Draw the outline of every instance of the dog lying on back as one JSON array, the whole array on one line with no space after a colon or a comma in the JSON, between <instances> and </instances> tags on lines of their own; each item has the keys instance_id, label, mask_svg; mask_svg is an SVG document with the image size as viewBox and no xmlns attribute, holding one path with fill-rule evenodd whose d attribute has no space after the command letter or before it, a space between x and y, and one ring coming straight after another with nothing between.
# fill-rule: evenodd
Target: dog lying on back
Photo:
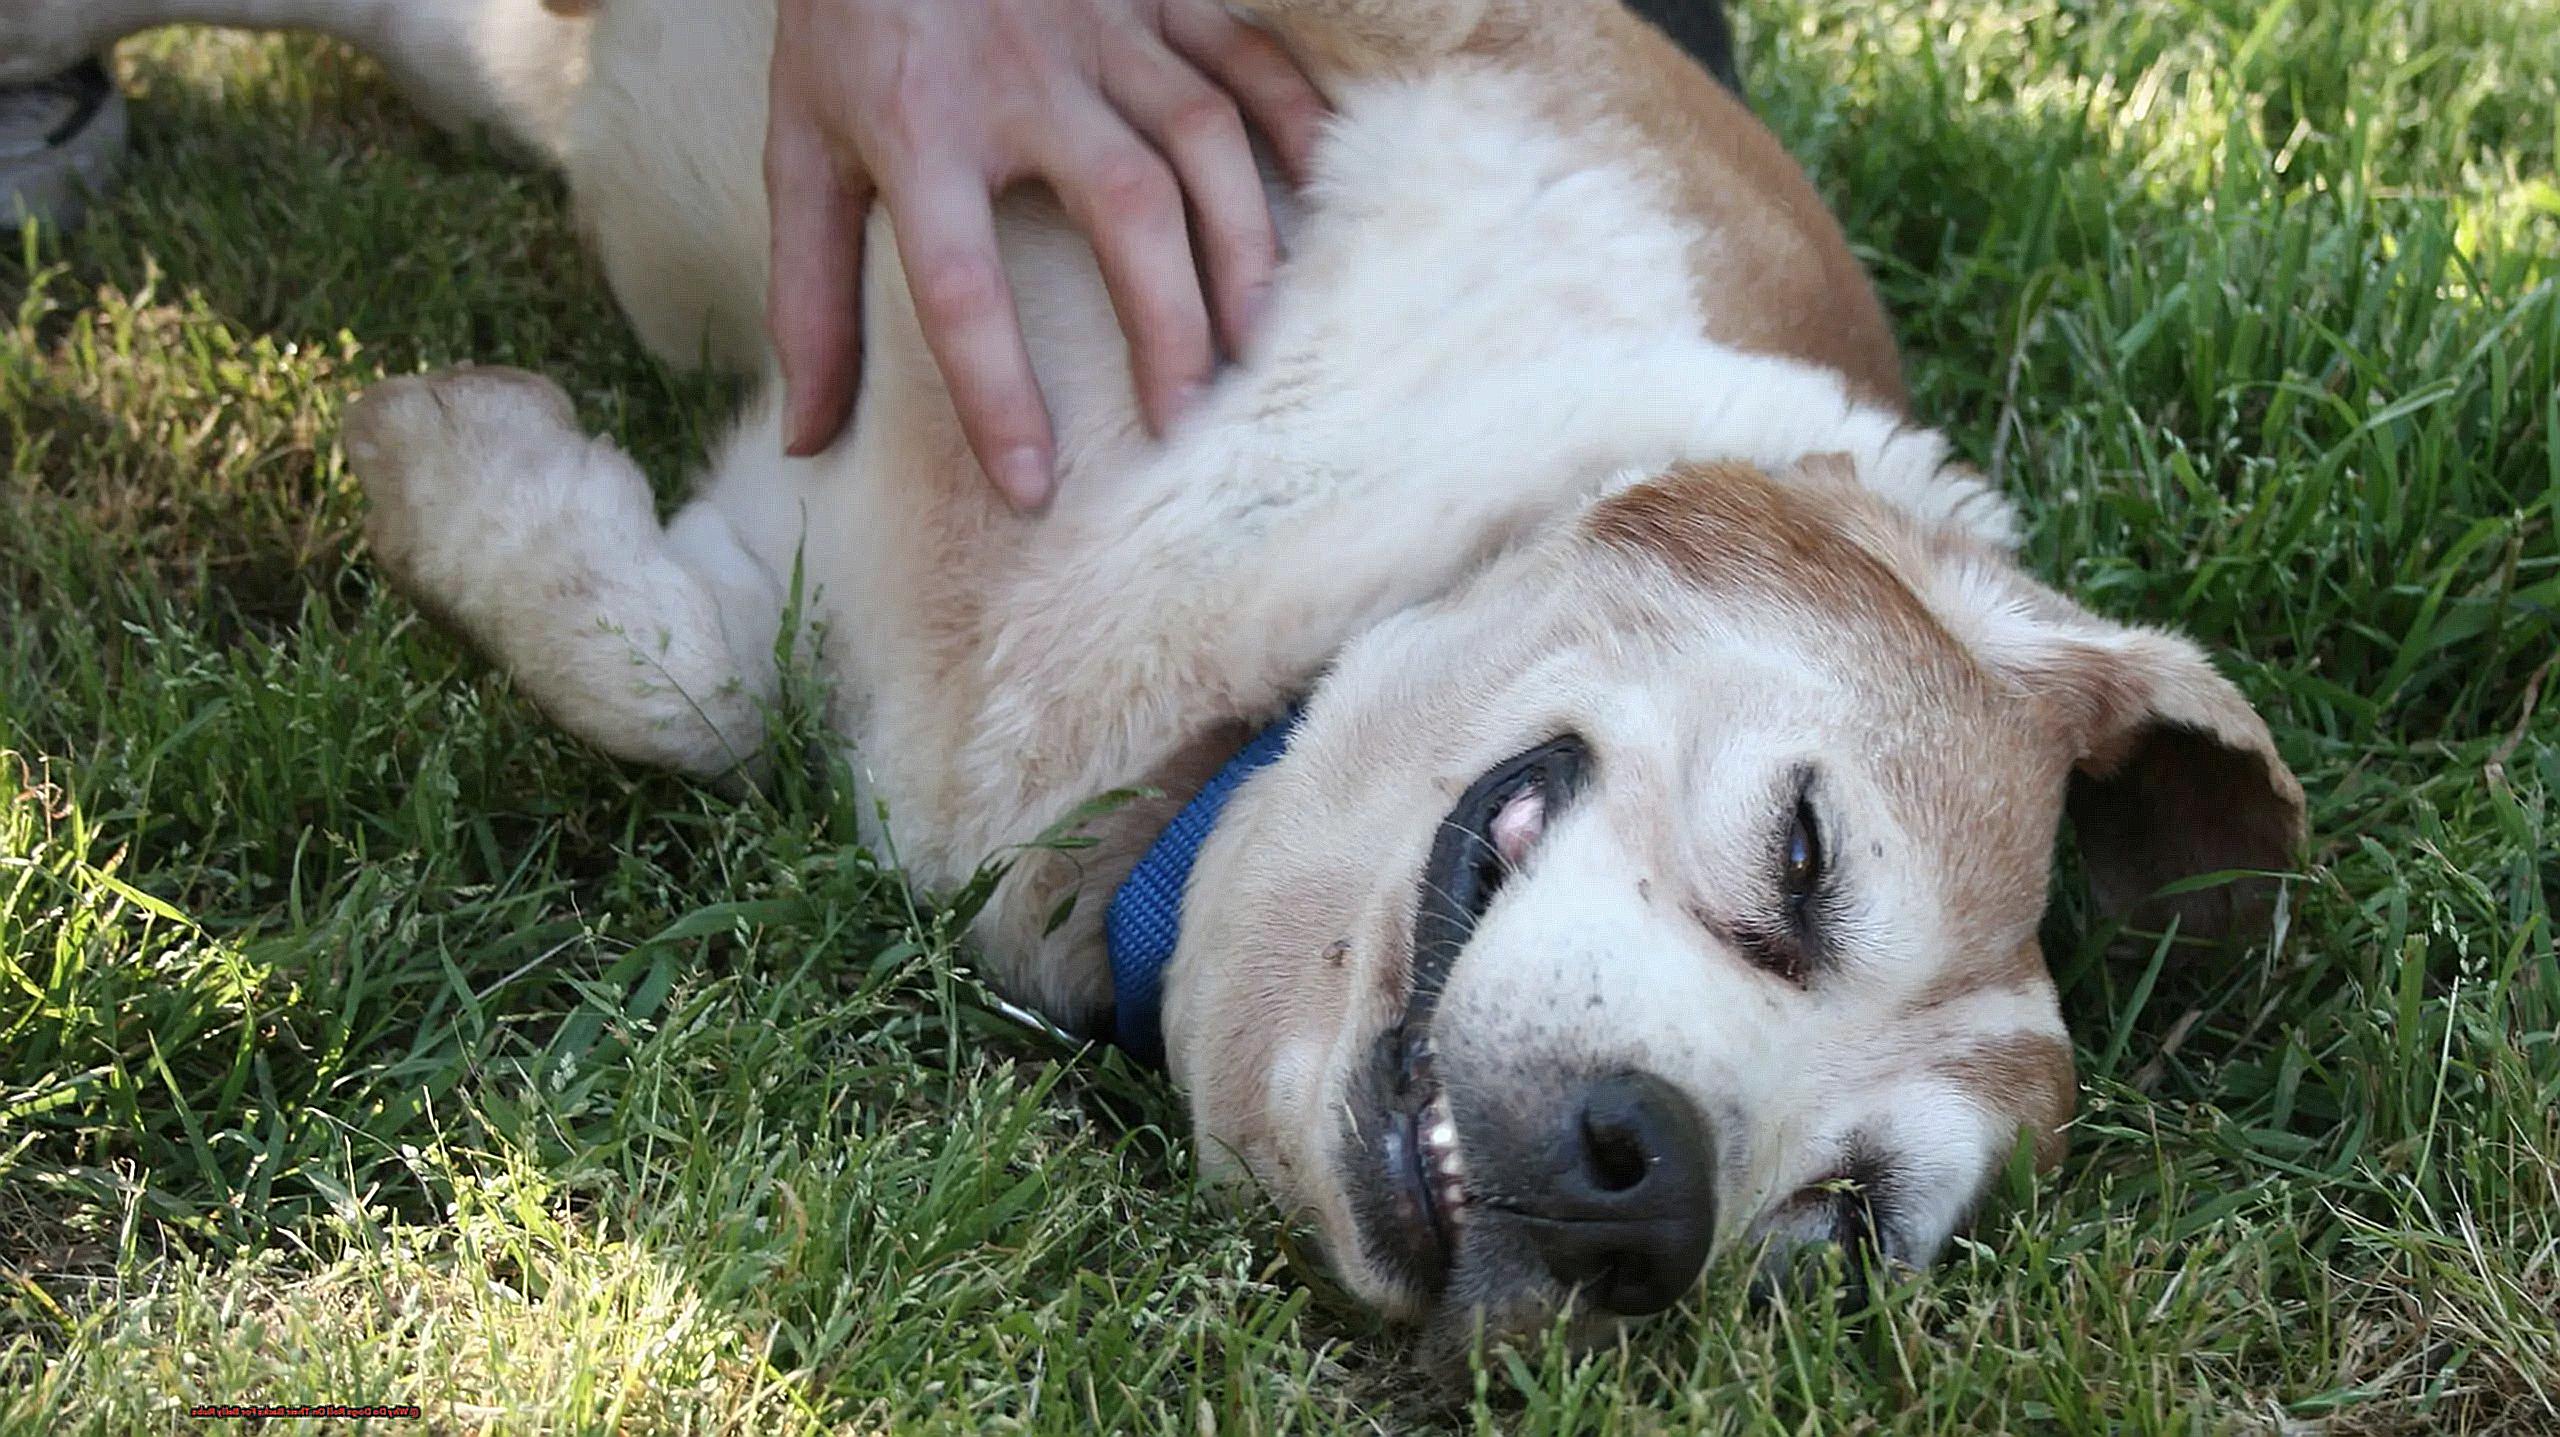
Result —
<instances>
[{"instance_id":1,"label":"dog lying on back","mask_svg":"<svg viewBox=\"0 0 2560 1437\"><path fill-rule=\"evenodd\" d=\"M1904 1264L1929 1262L2022 1140L2051 1163L2074 1105L2073 1061L2036 936L2065 809L2102 902L2144 923L2219 937L2264 897L2244 884L2154 896L2178 878L2290 863L2303 799L2248 703L2187 640L2093 616L2016 568L2010 507L1907 415L1894 345L1867 282L1805 178L1729 92L1616 0L1268 0L1244 6L1299 52L1339 107L1306 195L1275 197L1290 255L1256 343L1161 445L1144 436L1114 315L1089 251L1040 196L1007 199L1001 240L1060 436L1060 496L1043 517L1008 513L969 460L883 229L869 246L867 374L855 429L816 459L783 459L776 400L755 401L687 506L662 526L638 470L536 376L474 368L382 385L346 421L380 563L419 604L484 648L559 723L614 755L711 777L754 769L785 615L797 614L900 857L924 885L949 885L1116 787L1161 793L1096 821L1091 849L1025 855L978 920L982 967L997 986L1071 1028L1161 1046L1213 1174L1248 1176L1314 1226L1354 1291L1429 1325L1436 1352L1577 1312L1637 1315L1675 1302L1716 1252L1845 1242ZM623 304L659 353L760 368L766 232L758 163L770 6L614 0L577 19L519 0L119 0L27 26L130 26L158 17L315 25L369 44L448 113L496 119L562 167Z\"/></svg>"}]
</instances>

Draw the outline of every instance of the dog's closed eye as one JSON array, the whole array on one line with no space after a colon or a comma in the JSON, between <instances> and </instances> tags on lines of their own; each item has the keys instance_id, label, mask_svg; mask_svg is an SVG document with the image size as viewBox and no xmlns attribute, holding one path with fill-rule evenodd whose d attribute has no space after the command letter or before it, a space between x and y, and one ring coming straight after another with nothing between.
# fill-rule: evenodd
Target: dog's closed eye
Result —
<instances>
[{"instance_id":1,"label":"dog's closed eye","mask_svg":"<svg viewBox=\"0 0 2560 1437\"><path fill-rule=\"evenodd\" d=\"M1813 918L1812 907L1820 893L1826 873L1819 820L1808 793L1799 793L1781 849L1781 883L1790 920L1801 927Z\"/></svg>"},{"instance_id":2,"label":"dog's closed eye","mask_svg":"<svg viewBox=\"0 0 2560 1437\"><path fill-rule=\"evenodd\" d=\"M1798 771L1785 819L1772 850L1777 912L1770 918L1713 925L1754 964L1800 987L1807 983L1816 964L1826 955L1829 915L1838 905L1835 876L1815 795L1817 790L1811 769Z\"/></svg>"}]
</instances>

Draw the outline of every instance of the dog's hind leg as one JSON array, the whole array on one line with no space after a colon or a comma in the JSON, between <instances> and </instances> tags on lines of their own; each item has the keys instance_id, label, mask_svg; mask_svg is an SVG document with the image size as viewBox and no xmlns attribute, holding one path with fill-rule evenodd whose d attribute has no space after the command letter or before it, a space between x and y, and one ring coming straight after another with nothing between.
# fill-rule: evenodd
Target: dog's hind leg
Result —
<instances>
[{"instance_id":1,"label":"dog's hind leg","mask_svg":"<svg viewBox=\"0 0 2560 1437\"><path fill-rule=\"evenodd\" d=\"M753 773L762 743L765 709L776 689L774 646L785 597L713 506L697 502L662 529L643 476L626 454L578 430L567 397L552 383L517 369L468 368L386 382L365 394L344 420L345 448L372 501L367 530L377 557L399 588L497 662L557 723L616 756L707 777Z\"/></svg>"},{"instance_id":2,"label":"dog's hind leg","mask_svg":"<svg viewBox=\"0 0 2560 1437\"><path fill-rule=\"evenodd\" d=\"M557 160L570 101L584 79L589 4L584 0L0 0L0 84L43 78L134 33L169 24L197 24L246 29L314 31L344 41L383 64L406 95L436 122L456 129L490 125L547 160Z\"/></svg>"}]
</instances>

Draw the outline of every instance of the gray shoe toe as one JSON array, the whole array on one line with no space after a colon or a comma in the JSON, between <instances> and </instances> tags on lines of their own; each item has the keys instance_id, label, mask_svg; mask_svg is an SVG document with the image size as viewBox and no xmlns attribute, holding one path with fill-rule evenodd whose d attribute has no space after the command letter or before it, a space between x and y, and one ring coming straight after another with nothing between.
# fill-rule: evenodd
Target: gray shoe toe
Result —
<instances>
[{"instance_id":1,"label":"gray shoe toe","mask_svg":"<svg viewBox=\"0 0 2560 1437\"><path fill-rule=\"evenodd\" d=\"M29 217L55 229L76 225L87 197L106 192L127 142L125 101L101 62L91 60L39 83L0 87L0 231L14 231Z\"/></svg>"}]
</instances>

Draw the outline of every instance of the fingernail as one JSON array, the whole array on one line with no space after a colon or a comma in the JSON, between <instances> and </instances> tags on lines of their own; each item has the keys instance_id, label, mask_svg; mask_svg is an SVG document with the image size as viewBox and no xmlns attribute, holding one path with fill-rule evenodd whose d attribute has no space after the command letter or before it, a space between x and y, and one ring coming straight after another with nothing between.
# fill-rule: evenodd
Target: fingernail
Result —
<instances>
[{"instance_id":1,"label":"fingernail","mask_svg":"<svg viewBox=\"0 0 2560 1437\"><path fill-rule=\"evenodd\" d=\"M1039 508L1047 501L1051 485L1050 461L1043 449L1037 446L1022 446L1006 452L998 458L992 477L997 487L1017 510L1028 512Z\"/></svg>"},{"instance_id":2,"label":"fingernail","mask_svg":"<svg viewBox=\"0 0 2560 1437\"><path fill-rule=\"evenodd\" d=\"M815 453L819 447L812 432L813 426L805 404L786 373L783 377L783 422L784 452L787 457L802 458Z\"/></svg>"},{"instance_id":3,"label":"fingernail","mask_svg":"<svg viewBox=\"0 0 2560 1437\"><path fill-rule=\"evenodd\" d=\"M803 436L804 427L786 377L781 383L780 424L781 437L785 454L797 456Z\"/></svg>"}]
</instances>

